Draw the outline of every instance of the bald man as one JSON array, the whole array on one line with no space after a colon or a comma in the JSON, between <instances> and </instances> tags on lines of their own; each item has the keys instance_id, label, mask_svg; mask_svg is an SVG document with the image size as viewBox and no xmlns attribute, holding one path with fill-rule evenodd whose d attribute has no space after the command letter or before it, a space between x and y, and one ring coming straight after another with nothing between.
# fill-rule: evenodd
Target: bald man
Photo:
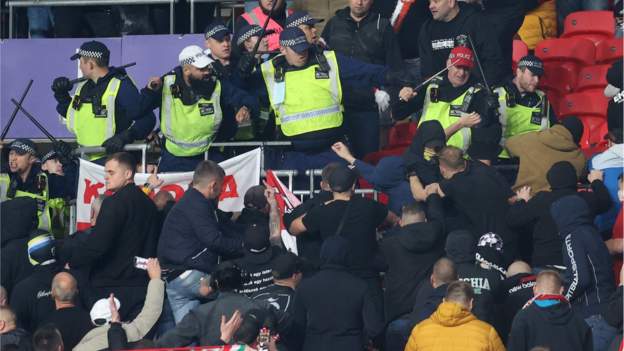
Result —
<instances>
[{"instance_id":1,"label":"bald man","mask_svg":"<svg viewBox=\"0 0 624 351\"><path fill-rule=\"evenodd\" d=\"M502 307L505 316L500 325L500 335L505 343L508 336L512 321L514 317L533 296L533 288L535 285L536 276L532 274L532 269L525 261L514 261L507 269L506 279L502 283L501 293L503 302Z\"/></svg>"},{"instance_id":2,"label":"bald man","mask_svg":"<svg viewBox=\"0 0 624 351\"><path fill-rule=\"evenodd\" d=\"M562 294L564 289L562 279L557 271L545 270L538 274L533 288L534 298L529 306L520 311L513 320L508 342L508 351L528 350L536 346L543 346L553 350L593 350L591 330L584 320L572 310L569 303Z\"/></svg>"},{"instance_id":3,"label":"bald man","mask_svg":"<svg viewBox=\"0 0 624 351\"><path fill-rule=\"evenodd\" d=\"M52 281L51 294L54 301L56 310L48 317L42 325L50 323L58 329L62 336L64 348L71 351L87 332L94 328L89 313L81 307L76 305L78 291L76 279L69 273L62 272L55 275Z\"/></svg>"},{"instance_id":4,"label":"bald man","mask_svg":"<svg viewBox=\"0 0 624 351\"><path fill-rule=\"evenodd\" d=\"M24 329L17 328L16 317L12 310L6 306L0 306L0 350L4 350L8 345L17 345L19 350L30 350L30 337Z\"/></svg>"}]
</instances>

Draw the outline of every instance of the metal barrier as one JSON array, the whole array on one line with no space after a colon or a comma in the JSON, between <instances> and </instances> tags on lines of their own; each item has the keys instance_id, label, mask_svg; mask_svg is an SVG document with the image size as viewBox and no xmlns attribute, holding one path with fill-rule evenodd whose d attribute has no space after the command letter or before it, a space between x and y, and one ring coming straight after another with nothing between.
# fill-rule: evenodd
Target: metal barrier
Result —
<instances>
[{"instance_id":1,"label":"metal barrier","mask_svg":"<svg viewBox=\"0 0 624 351\"><path fill-rule=\"evenodd\" d=\"M82 6L105 5L129 5L152 4L169 4L170 16L170 34L174 34L174 23L175 19L174 10L174 4L178 2L178 0L10 0L5 3L9 9L9 39L13 39L13 24L14 8L17 7L40 6Z\"/></svg>"},{"instance_id":2,"label":"metal barrier","mask_svg":"<svg viewBox=\"0 0 624 351\"><path fill-rule=\"evenodd\" d=\"M211 147L261 147L261 162L260 160L261 168L261 173L264 177L264 147L291 146L293 142L287 141L270 141L266 142L258 141L242 141L240 142L216 142L211 144ZM204 159L208 161L209 151L204 152Z\"/></svg>"},{"instance_id":3,"label":"metal barrier","mask_svg":"<svg viewBox=\"0 0 624 351\"><path fill-rule=\"evenodd\" d=\"M150 148L150 144L129 144L124 147L124 151L141 151L142 155L141 161L142 163L142 172L145 173L146 171L146 166L147 152ZM75 149L74 153L79 154L82 159L87 154L100 153L105 152L105 147L80 147Z\"/></svg>"}]
</instances>

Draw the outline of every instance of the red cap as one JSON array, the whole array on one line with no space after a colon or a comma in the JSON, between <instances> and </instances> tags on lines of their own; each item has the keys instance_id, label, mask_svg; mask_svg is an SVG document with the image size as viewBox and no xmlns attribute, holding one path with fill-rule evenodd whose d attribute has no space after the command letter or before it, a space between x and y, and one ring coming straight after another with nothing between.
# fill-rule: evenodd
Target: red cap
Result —
<instances>
[{"instance_id":1,"label":"red cap","mask_svg":"<svg viewBox=\"0 0 624 351\"><path fill-rule=\"evenodd\" d=\"M474 66L474 56L473 51L469 48L461 46L455 46L451 51L449 58L456 67L466 67L471 70Z\"/></svg>"}]
</instances>

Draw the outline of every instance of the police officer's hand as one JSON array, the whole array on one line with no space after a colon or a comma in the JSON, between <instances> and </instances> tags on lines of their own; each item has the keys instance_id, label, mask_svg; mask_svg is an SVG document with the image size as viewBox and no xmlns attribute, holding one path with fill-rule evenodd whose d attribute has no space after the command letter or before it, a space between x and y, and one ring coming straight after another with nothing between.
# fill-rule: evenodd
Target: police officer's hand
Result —
<instances>
[{"instance_id":1,"label":"police officer's hand","mask_svg":"<svg viewBox=\"0 0 624 351\"><path fill-rule=\"evenodd\" d=\"M240 124L249 121L250 117L251 117L249 109L245 106L242 106L238 111L235 117L237 123Z\"/></svg>"},{"instance_id":2,"label":"police officer's hand","mask_svg":"<svg viewBox=\"0 0 624 351\"><path fill-rule=\"evenodd\" d=\"M400 90L399 95L399 100L403 102L407 102L414 98L417 94L417 91L410 87L404 87Z\"/></svg>"},{"instance_id":3,"label":"police officer's hand","mask_svg":"<svg viewBox=\"0 0 624 351\"><path fill-rule=\"evenodd\" d=\"M481 115L475 112L471 113L462 115L459 120L460 125L464 128L470 128L480 123L481 121Z\"/></svg>"},{"instance_id":4,"label":"police officer's hand","mask_svg":"<svg viewBox=\"0 0 624 351\"><path fill-rule=\"evenodd\" d=\"M125 145L134 141L131 130L128 129L121 132L106 140L102 145L106 150L106 154L110 154L123 151Z\"/></svg>"},{"instance_id":5,"label":"police officer's hand","mask_svg":"<svg viewBox=\"0 0 624 351\"><path fill-rule=\"evenodd\" d=\"M54 79L54 80L51 87L52 91L56 94L60 94L67 93L72 89L72 85L70 81L67 77L58 77Z\"/></svg>"},{"instance_id":6,"label":"police officer's hand","mask_svg":"<svg viewBox=\"0 0 624 351\"><path fill-rule=\"evenodd\" d=\"M157 91L161 89L163 84L161 77L150 77L148 81L147 88L153 91Z\"/></svg>"},{"instance_id":7,"label":"police officer's hand","mask_svg":"<svg viewBox=\"0 0 624 351\"><path fill-rule=\"evenodd\" d=\"M255 57L248 53L244 53L240 58L238 64L238 69L242 77L248 77L252 72L254 65L256 61Z\"/></svg>"}]
</instances>

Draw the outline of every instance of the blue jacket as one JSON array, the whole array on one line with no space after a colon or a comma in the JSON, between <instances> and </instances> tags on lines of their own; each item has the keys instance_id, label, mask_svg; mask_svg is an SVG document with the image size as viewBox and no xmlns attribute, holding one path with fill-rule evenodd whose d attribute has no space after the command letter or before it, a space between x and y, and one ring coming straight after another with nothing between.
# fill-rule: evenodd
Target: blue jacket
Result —
<instances>
[{"instance_id":1,"label":"blue jacket","mask_svg":"<svg viewBox=\"0 0 624 351\"><path fill-rule=\"evenodd\" d=\"M564 239L563 252L563 260L566 267L564 279L566 283L564 294L571 303L585 318L594 315L599 314L601 305L607 302L609 297L614 292L614 284L611 257L600 235L592 223L593 219L590 215L589 209L585 201L577 195L568 195L558 200L551 205L551 214L558 228L559 234Z\"/></svg>"},{"instance_id":2,"label":"blue jacket","mask_svg":"<svg viewBox=\"0 0 624 351\"><path fill-rule=\"evenodd\" d=\"M600 232L608 231L610 233L613 226L620 211L621 205L618 196L618 178L623 172L622 165L624 161L624 144L616 144L604 152L593 157L589 162L589 170L596 169L604 171L604 183L608 190L612 201L609 211L596 217L595 224Z\"/></svg>"},{"instance_id":3,"label":"blue jacket","mask_svg":"<svg viewBox=\"0 0 624 351\"><path fill-rule=\"evenodd\" d=\"M158 246L158 258L165 269L194 269L210 273L217 264L219 255L237 255L242 254L242 239L231 233L225 224L219 222L216 213L217 208L214 202L205 198L198 190L190 187L176 205L171 209L164 222Z\"/></svg>"}]
</instances>

